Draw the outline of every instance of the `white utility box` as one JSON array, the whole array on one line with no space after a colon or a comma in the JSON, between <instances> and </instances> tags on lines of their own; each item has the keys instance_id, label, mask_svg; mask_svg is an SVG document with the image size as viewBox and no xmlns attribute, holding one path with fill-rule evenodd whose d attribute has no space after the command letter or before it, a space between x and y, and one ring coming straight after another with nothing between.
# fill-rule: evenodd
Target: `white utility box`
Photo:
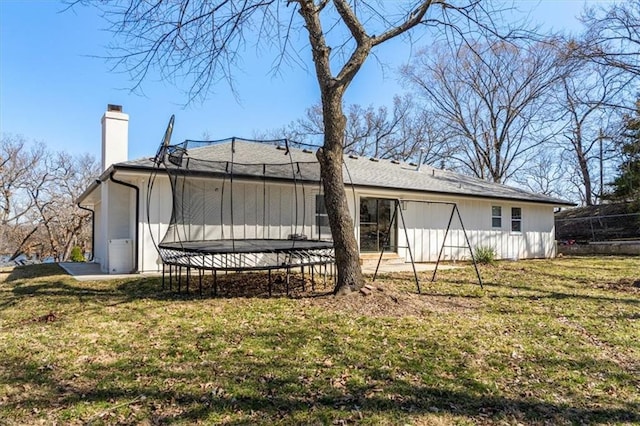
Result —
<instances>
[{"instance_id":1,"label":"white utility box","mask_svg":"<svg viewBox=\"0 0 640 426\"><path fill-rule=\"evenodd\" d=\"M111 239L109 242L109 274L127 274L132 272L133 268L133 239Z\"/></svg>"}]
</instances>

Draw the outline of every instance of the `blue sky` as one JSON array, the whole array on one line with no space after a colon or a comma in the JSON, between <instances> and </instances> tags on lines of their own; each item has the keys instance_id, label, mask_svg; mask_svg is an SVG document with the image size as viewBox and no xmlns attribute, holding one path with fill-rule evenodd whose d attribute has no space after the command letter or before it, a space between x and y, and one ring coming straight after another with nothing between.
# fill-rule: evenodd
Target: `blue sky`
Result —
<instances>
[{"instance_id":1,"label":"blue sky","mask_svg":"<svg viewBox=\"0 0 640 426\"><path fill-rule=\"evenodd\" d=\"M201 138L205 133L217 139L233 136L251 137L256 133L280 127L302 116L306 108L318 101L317 83L311 69L285 67L278 77L270 74L272 58L268 55L260 55L250 46L244 54L243 66L235 75L238 100L224 84L219 85L205 102L197 102L184 107L186 96L177 88L161 81L147 80L144 84L144 94L130 93L131 84L127 74L111 71L111 64L104 60L111 37L104 29L106 25L94 8L76 7L71 11L62 12L64 5L55 1L24 1L0 0L0 132L21 135L30 140L42 141L51 149L77 154L89 153L100 159L100 119L108 103L120 104L130 116L129 139L129 159L153 155L161 139L169 117L176 113L176 122L173 141ZM379 55L386 65L384 71L376 61L369 60L348 91L346 102L367 105L390 105L394 94L403 92L394 71L409 59L410 50L396 45L382 50ZM519 8L530 13L530 20L556 30L576 31L580 28L576 19L585 4L585 0L519 0ZM603 1L588 0L588 4L607 3Z\"/></svg>"}]
</instances>

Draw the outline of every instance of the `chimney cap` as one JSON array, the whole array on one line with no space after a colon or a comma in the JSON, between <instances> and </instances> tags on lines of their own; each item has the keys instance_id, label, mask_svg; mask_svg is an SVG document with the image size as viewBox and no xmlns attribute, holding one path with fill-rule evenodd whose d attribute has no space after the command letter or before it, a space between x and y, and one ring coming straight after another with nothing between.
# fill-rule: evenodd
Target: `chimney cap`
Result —
<instances>
[{"instance_id":1,"label":"chimney cap","mask_svg":"<svg viewBox=\"0 0 640 426\"><path fill-rule=\"evenodd\" d=\"M107 111L114 112L122 112L122 106L120 105L112 104L108 104L107 107Z\"/></svg>"}]
</instances>

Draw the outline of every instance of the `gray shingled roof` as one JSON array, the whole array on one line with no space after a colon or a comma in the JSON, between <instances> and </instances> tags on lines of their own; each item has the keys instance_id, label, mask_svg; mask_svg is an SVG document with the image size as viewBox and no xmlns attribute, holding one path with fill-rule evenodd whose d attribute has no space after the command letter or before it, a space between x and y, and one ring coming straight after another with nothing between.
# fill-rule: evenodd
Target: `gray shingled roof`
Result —
<instances>
[{"instance_id":1,"label":"gray shingled roof","mask_svg":"<svg viewBox=\"0 0 640 426\"><path fill-rule=\"evenodd\" d=\"M517 188L485 181L477 178L423 165L418 170L417 166L385 160L344 155L344 183L358 186L426 192L488 198L509 199L557 205L574 205L568 201L530 192ZM234 138L227 141L209 145L194 146L190 141L187 145L187 150L182 162L183 168L187 167L191 173L219 173L230 172L232 160L234 176L240 176L279 179L291 179L295 170L297 180L319 181L319 165L313 151L290 148L288 156L282 145L279 150L275 145L261 143ZM149 158L114 164L115 169L147 169L155 166ZM171 164L167 162L169 168L176 168Z\"/></svg>"}]
</instances>

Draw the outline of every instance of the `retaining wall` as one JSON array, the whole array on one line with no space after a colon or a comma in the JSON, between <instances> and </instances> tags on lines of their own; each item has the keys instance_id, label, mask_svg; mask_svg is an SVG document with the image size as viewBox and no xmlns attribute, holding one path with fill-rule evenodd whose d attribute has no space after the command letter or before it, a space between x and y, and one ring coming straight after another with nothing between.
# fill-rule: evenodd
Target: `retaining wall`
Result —
<instances>
[{"instance_id":1,"label":"retaining wall","mask_svg":"<svg viewBox=\"0 0 640 426\"><path fill-rule=\"evenodd\" d=\"M568 255L639 255L640 257L640 241L612 241L610 242L592 242L588 244L581 245L577 244L573 245L558 245L557 249L557 253Z\"/></svg>"}]
</instances>

